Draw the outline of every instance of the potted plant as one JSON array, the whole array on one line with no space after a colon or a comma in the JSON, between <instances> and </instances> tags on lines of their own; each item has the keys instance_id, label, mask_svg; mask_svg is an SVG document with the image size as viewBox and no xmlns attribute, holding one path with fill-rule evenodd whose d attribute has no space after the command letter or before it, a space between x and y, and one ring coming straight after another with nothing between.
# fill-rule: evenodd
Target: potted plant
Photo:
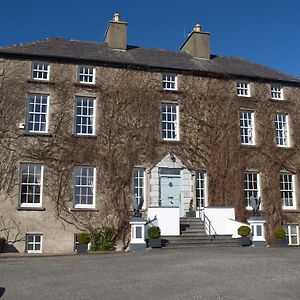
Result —
<instances>
[{"instance_id":1,"label":"potted plant","mask_svg":"<svg viewBox=\"0 0 300 300\"><path fill-rule=\"evenodd\" d=\"M88 250L88 242L89 244L91 237L90 239L90 234L85 232L84 232L77 234L77 242L78 240L77 249L77 253L86 253Z\"/></svg>"},{"instance_id":2,"label":"potted plant","mask_svg":"<svg viewBox=\"0 0 300 300\"><path fill-rule=\"evenodd\" d=\"M161 248L161 237L160 239L161 233L160 228L157 226L153 226L148 228L148 239L149 237L148 243L148 247L155 248Z\"/></svg>"},{"instance_id":3,"label":"potted plant","mask_svg":"<svg viewBox=\"0 0 300 300\"><path fill-rule=\"evenodd\" d=\"M240 235L241 236L240 241L241 245L244 246L250 246L251 244L251 235L250 237L251 230L249 226L243 225L238 228L238 235Z\"/></svg>"},{"instance_id":4,"label":"potted plant","mask_svg":"<svg viewBox=\"0 0 300 300\"><path fill-rule=\"evenodd\" d=\"M189 205L189 210L190 211L186 212L186 216L189 217L196 217L196 213L194 209L193 200L194 199L191 199Z\"/></svg>"},{"instance_id":5,"label":"potted plant","mask_svg":"<svg viewBox=\"0 0 300 300\"><path fill-rule=\"evenodd\" d=\"M4 252L5 242L6 244L6 239L5 238L0 236L0 253L3 253Z\"/></svg>"},{"instance_id":6,"label":"potted plant","mask_svg":"<svg viewBox=\"0 0 300 300\"><path fill-rule=\"evenodd\" d=\"M288 238L286 236L286 232L284 228L280 227L274 231L274 245L277 246L281 247L289 245L288 244Z\"/></svg>"}]
</instances>

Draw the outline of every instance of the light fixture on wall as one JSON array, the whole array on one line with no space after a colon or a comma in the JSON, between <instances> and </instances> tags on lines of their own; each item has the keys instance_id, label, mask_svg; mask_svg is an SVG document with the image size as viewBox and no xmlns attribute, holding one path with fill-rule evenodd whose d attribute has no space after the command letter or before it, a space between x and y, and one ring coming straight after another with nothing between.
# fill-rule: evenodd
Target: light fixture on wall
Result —
<instances>
[{"instance_id":1,"label":"light fixture on wall","mask_svg":"<svg viewBox=\"0 0 300 300\"><path fill-rule=\"evenodd\" d=\"M176 156L175 158L174 154L170 154L170 158L173 163L177 162L176 161Z\"/></svg>"}]
</instances>

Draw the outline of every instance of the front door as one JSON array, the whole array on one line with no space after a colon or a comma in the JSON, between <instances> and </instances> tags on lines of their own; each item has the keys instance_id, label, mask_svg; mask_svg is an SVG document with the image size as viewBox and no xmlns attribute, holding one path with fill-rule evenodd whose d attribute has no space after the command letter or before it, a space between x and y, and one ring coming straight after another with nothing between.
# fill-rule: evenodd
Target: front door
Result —
<instances>
[{"instance_id":1,"label":"front door","mask_svg":"<svg viewBox=\"0 0 300 300\"><path fill-rule=\"evenodd\" d=\"M181 207L181 182L180 169L169 169L165 168L167 169L160 169L160 198L162 202L162 206L168 207L169 206Z\"/></svg>"}]
</instances>

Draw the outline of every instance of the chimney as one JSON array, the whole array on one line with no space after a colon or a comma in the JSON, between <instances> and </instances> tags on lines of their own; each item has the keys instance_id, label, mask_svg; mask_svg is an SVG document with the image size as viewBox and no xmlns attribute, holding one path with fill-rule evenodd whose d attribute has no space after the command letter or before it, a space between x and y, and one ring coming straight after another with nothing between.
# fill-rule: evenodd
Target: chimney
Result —
<instances>
[{"instance_id":1,"label":"chimney","mask_svg":"<svg viewBox=\"0 0 300 300\"><path fill-rule=\"evenodd\" d=\"M120 15L119 13L115 13L112 21L110 21L106 30L104 37L104 42L106 42L110 48L114 49L125 50L126 50L127 46L127 24L126 22L120 21Z\"/></svg>"},{"instance_id":2,"label":"chimney","mask_svg":"<svg viewBox=\"0 0 300 300\"><path fill-rule=\"evenodd\" d=\"M196 24L194 28L190 34L189 33L188 37L181 47L180 50L188 53L192 55L193 57L205 59L210 59L210 33L204 32L201 31L201 27L200 24Z\"/></svg>"}]
</instances>

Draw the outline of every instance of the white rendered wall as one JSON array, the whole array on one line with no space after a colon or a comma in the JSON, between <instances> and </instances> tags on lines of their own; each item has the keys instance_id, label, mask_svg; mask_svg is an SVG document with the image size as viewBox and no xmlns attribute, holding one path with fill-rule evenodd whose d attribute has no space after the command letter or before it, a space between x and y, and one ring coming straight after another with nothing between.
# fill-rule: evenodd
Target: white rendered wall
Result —
<instances>
[{"instance_id":1,"label":"white rendered wall","mask_svg":"<svg viewBox=\"0 0 300 300\"><path fill-rule=\"evenodd\" d=\"M180 235L180 209L177 207L149 207L148 210L148 218L150 221L154 221L156 217L157 219L158 220L154 222L160 227L162 236L170 235L174 235L175 236Z\"/></svg>"},{"instance_id":2,"label":"white rendered wall","mask_svg":"<svg viewBox=\"0 0 300 300\"><path fill-rule=\"evenodd\" d=\"M232 220L236 219L235 218L235 209L232 207L205 207L204 209L204 213L211 223L213 228L218 235L233 235L235 230L235 229L232 225ZM206 234L209 234L208 226L206 226ZM214 231L212 229L211 234L214 234Z\"/></svg>"}]
</instances>

